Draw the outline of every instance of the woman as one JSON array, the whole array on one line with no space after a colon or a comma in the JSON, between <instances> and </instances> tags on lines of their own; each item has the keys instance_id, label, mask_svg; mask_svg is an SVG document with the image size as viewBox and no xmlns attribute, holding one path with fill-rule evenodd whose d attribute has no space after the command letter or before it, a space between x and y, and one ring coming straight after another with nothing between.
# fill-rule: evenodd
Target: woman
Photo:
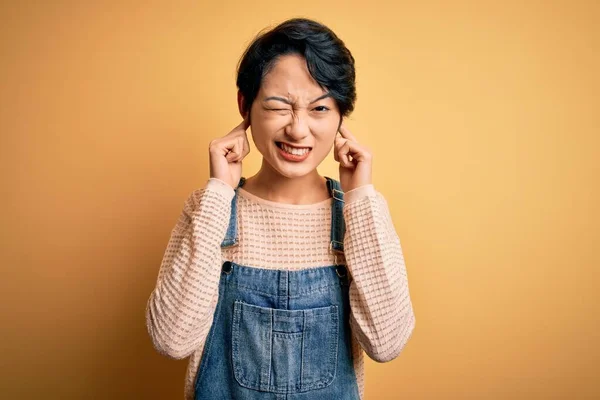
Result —
<instances>
[{"instance_id":1,"label":"woman","mask_svg":"<svg viewBox=\"0 0 600 400\"><path fill-rule=\"evenodd\" d=\"M210 178L205 186L191 193L174 228L160 268L156 287L150 297L146 311L148 331L158 352L174 358L190 357L185 392L187 399L362 399L364 390L363 353L382 363L397 357L412 334L415 322L401 247L385 200L371 182L372 153L343 125L343 118L352 112L356 96L354 58L344 44L330 29L313 20L294 18L257 37L243 55L238 70L238 105L243 121L228 134L209 143ZM246 129L251 126L253 141L263 157L260 171L247 179L242 176L242 161L249 151ZM335 145L334 158L339 162L339 181L319 175L317 168Z\"/></svg>"}]
</instances>

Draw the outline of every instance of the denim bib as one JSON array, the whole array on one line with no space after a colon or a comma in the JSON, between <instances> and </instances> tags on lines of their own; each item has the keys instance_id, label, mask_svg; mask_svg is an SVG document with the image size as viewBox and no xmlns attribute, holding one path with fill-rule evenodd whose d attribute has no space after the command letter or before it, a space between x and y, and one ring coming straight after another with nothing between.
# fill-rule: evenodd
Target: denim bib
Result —
<instances>
[{"instance_id":1,"label":"denim bib","mask_svg":"<svg viewBox=\"0 0 600 400\"><path fill-rule=\"evenodd\" d=\"M225 261L221 267L218 301L214 313L213 322L205 342L202 358L198 369L195 387L195 400L245 400L271 399L310 400L360 400L353 362L351 344L349 292L350 279L346 266L338 263L333 265L293 271L256 268ZM332 198L331 238L329 249L335 253L343 253L343 240L345 229L343 214L343 195L338 181L326 176L328 189ZM237 191L236 187L229 226L221 247L238 245L237 220ZM237 187L242 187L246 179L242 177Z\"/></svg>"}]
</instances>

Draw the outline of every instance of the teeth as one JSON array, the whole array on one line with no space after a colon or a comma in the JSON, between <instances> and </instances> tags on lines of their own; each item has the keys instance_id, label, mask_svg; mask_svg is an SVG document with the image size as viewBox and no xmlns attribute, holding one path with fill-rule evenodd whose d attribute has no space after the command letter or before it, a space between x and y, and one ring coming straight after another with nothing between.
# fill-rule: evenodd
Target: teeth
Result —
<instances>
[{"instance_id":1,"label":"teeth","mask_svg":"<svg viewBox=\"0 0 600 400\"><path fill-rule=\"evenodd\" d=\"M282 143L281 144L282 149L291 154L301 156L305 154L309 151L309 148L305 148L299 149L288 146L286 144Z\"/></svg>"}]
</instances>

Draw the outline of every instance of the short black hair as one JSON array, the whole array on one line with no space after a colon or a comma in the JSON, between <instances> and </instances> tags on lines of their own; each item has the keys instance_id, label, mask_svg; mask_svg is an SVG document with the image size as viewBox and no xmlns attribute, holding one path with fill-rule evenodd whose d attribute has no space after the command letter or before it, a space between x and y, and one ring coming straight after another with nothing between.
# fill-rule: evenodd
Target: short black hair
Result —
<instances>
[{"instance_id":1,"label":"short black hair","mask_svg":"<svg viewBox=\"0 0 600 400\"><path fill-rule=\"evenodd\" d=\"M355 61L352 55L343 42L331 29L316 21L305 18L292 18L279 24L272 29L258 34L245 51L238 64L236 85L244 97L243 112L249 112L260 88L263 79L273 67L280 56L291 54L297 54L305 58L310 75L320 86L330 93L338 107L341 117L347 116L353 111L356 98L355 73Z\"/></svg>"}]
</instances>

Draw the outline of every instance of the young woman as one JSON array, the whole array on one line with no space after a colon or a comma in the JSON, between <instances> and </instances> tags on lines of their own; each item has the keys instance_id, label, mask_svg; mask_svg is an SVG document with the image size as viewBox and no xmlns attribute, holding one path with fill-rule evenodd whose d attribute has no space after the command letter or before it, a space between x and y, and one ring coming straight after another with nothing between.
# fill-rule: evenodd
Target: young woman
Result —
<instances>
[{"instance_id":1,"label":"young woman","mask_svg":"<svg viewBox=\"0 0 600 400\"><path fill-rule=\"evenodd\" d=\"M192 192L171 235L146 312L148 331L158 352L174 358L190 357L185 392L187 399L209 400L254 399L362 399L364 390L363 352L380 363L397 358L413 332L415 322L402 250L385 199L371 184L372 155L343 124L343 118L351 113L356 99L354 57L332 30L312 20L295 17L258 36L243 54L238 71L238 105L243 121L228 134L209 143L210 178L205 186ZM246 129L251 127L253 141L263 157L260 171L247 179L242 176L242 161L249 151ZM333 148L339 167L339 180L319 175L317 168Z\"/></svg>"}]
</instances>

